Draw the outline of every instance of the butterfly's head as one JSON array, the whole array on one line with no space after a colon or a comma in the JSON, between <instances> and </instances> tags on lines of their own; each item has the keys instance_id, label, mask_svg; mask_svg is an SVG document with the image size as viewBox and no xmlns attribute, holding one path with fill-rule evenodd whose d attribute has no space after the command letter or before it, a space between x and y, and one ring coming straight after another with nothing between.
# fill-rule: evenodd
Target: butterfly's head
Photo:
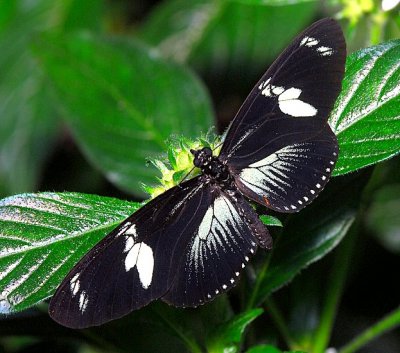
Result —
<instances>
[{"instance_id":1,"label":"butterfly's head","mask_svg":"<svg viewBox=\"0 0 400 353\"><path fill-rule=\"evenodd\" d=\"M193 162L195 166L200 168L203 166L208 164L212 159L212 150L208 147L203 147L202 149L198 150L191 149L190 151L193 155L194 156L194 160Z\"/></svg>"}]
</instances>

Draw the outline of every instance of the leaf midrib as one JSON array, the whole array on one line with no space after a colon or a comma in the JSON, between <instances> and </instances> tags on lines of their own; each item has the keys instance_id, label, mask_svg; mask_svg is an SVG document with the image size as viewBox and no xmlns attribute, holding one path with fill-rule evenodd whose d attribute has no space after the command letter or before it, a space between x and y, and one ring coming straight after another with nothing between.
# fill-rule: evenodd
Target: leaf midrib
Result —
<instances>
[{"instance_id":1,"label":"leaf midrib","mask_svg":"<svg viewBox=\"0 0 400 353\"><path fill-rule=\"evenodd\" d=\"M59 238L54 238L50 240L40 242L32 243L32 245L18 249L10 253L4 255L0 257L0 260L4 259L10 256L18 254L23 254L43 248L47 248L59 243L60 243L84 236L89 236L89 234L98 232L104 229L108 229L121 223L123 221L121 220L113 222L106 225L102 225L97 227L90 228L90 230L82 232L76 233L70 233L70 235L66 234L65 237ZM53 240L55 241L50 241Z\"/></svg>"}]
</instances>

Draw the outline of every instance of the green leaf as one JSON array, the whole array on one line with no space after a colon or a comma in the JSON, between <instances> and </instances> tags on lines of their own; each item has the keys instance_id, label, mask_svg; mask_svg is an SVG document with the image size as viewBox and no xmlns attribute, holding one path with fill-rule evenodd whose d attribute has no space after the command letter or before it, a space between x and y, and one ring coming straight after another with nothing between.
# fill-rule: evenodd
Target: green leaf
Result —
<instances>
[{"instance_id":1,"label":"green leaf","mask_svg":"<svg viewBox=\"0 0 400 353\"><path fill-rule=\"evenodd\" d=\"M282 351L271 345L257 345L259 346L255 346L246 351L246 353L282 353Z\"/></svg>"},{"instance_id":2,"label":"green leaf","mask_svg":"<svg viewBox=\"0 0 400 353\"><path fill-rule=\"evenodd\" d=\"M385 185L375 192L372 201L365 218L368 228L373 231L372 233L377 240L388 250L395 253L400 253L400 184L392 184L390 185Z\"/></svg>"},{"instance_id":3,"label":"green leaf","mask_svg":"<svg viewBox=\"0 0 400 353\"><path fill-rule=\"evenodd\" d=\"M103 24L104 20L102 15L105 11L105 3L101 1L91 1L72 0L62 1L58 2L58 17L63 18L63 31L71 31L83 29L83 28L95 31L99 31Z\"/></svg>"},{"instance_id":4,"label":"green leaf","mask_svg":"<svg viewBox=\"0 0 400 353\"><path fill-rule=\"evenodd\" d=\"M400 149L400 40L396 40L361 50L349 56L346 65L346 72L342 90L330 118L331 127L338 137L340 149L339 159L333 175L341 175L374 164L398 154Z\"/></svg>"},{"instance_id":5,"label":"green leaf","mask_svg":"<svg viewBox=\"0 0 400 353\"><path fill-rule=\"evenodd\" d=\"M187 171L186 170L180 171L174 173L173 175L173 179L174 183L178 184L183 181L183 177L184 178L186 174L187 176Z\"/></svg>"},{"instance_id":6,"label":"green leaf","mask_svg":"<svg viewBox=\"0 0 400 353\"><path fill-rule=\"evenodd\" d=\"M139 183L151 184L155 182L154 176L155 172L154 168L146 168L145 161L166 151L166 140L172 133L194 138L213 124L213 116L209 99L202 85L192 73L183 67L166 62L157 53L133 41L101 38L88 34L76 34L71 36L51 38L47 37L36 45L36 53L41 60L46 71L54 83L65 110L66 117L78 143L89 160L104 173L109 180L125 190L144 195Z\"/></svg>"},{"instance_id":7,"label":"green leaf","mask_svg":"<svg viewBox=\"0 0 400 353\"><path fill-rule=\"evenodd\" d=\"M31 190L36 187L41 168L51 149L57 129L56 116L53 102L49 94L48 84L32 56L29 49L29 45L35 32L49 27L53 2L48 0L41 0L29 5L20 6L14 1L0 1L0 13L8 15L0 20L0 46L1 50L0 63L0 113L1 117L0 132L0 195L12 194Z\"/></svg>"},{"instance_id":8,"label":"green leaf","mask_svg":"<svg viewBox=\"0 0 400 353\"><path fill-rule=\"evenodd\" d=\"M267 63L272 61L298 32L303 29L315 14L316 2L283 1L286 6L275 6L278 1L264 1L264 6L244 4L233 1L197 0L193 1L174 0L163 3L154 10L142 28L142 38L161 49L163 54L179 62L189 62L200 70L232 82L238 75L242 83L244 79L256 80L261 71L265 70ZM243 64L245 68L247 74L243 75ZM237 73L232 77L233 72Z\"/></svg>"},{"instance_id":9,"label":"green leaf","mask_svg":"<svg viewBox=\"0 0 400 353\"><path fill-rule=\"evenodd\" d=\"M125 201L104 197L74 193L40 193L36 194L23 194L7 198L0 201L0 227L1 231L0 244L0 313L8 313L22 310L42 301L52 295L55 289L68 272L83 255L116 226L139 207L139 203L129 203Z\"/></svg>"},{"instance_id":10,"label":"green leaf","mask_svg":"<svg viewBox=\"0 0 400 353\"><path fill-rule=\"evenodd\" d=\"M30 191L36 188L43 164L51 152L58 130L58 125L55 103L45 76L31 52L31 44L38 31L52 31L69 30L86 27L96 27L94 23L100 24L99 15L102 6L100 2L84 2L77 0L55 2L51 0L39 0L27 3L19 1L0 1L0 105L1 122L0 129L0 195L7 195Z\"/></svg>"},{"instance_id":11,"label":"green leaf","mask_svg":"<svg viewBox=\"0 0 400 353\"><path fill-rule=\"evenodd\" d=\"M232 318L227 322L219 326L208 340L207 345L207 351L211 353L224 352L234 353L239 351L238 345L241 341L243 337L244 332L247 326L257 317L262 314L263 310L261 309L252 309L236 316Z\"/></svg>"},{"instance_id":12,"label":"green leaf","mask_svg":"<svg viewBox=\"0 0 400 353\"><path fill-rule=\"evenodd\" d=\"M289 281L304 268L321 258L333 249L342 239L353 222L357 213L359 200L364 186L369 177L369 173L364 173L359 176L352 175L347 178L338 178L331 182L313 204L305 209L298 216L294 216L283 229L281 236L271 254L271 258L262 269L258 275L255 289L249 304L261 303L266 297Z\"/></svg>"},{"instance_id":13,"label":"green leaf","mask_svg":"<svg viewBox=\"0 0 400 353\"><path fill-rule=\"evenodd\" d=\"M285 6L289 5L305 3L310 2L315 2L315 0L232 0L230 1L237 2L249 5L255 5L274 6Z\"/></svg>"},{"instance_id":14,"label":"green leaf","mask_svg":"<svg viewBox=\"0 0 400 353\"><path fill-rule=\"evenodd\" d=\"M281 221L277 218L270 215L263 215L259 216L260 219L263 223L264 224L268 226L277 226L282 227L283 225Z\"/></svg>"},{"instance_id":15,"label":"green leaf","mask_svg":"<svg viewBox=\"0 0 400 353\"><path fill-rule=\"evenodd\" d=\"M270 345L257 345L259 346L255 346L249 349L246 353L305 353L307 352L299 351L285 351L283 352L275 347Z\"/></svg>"}]
</instances>

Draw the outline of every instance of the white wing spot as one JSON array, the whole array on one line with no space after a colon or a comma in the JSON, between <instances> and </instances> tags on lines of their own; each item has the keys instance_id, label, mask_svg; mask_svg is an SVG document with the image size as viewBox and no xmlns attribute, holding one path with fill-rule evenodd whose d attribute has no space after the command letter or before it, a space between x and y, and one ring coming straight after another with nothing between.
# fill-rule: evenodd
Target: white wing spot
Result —
<instances>
[{"instance_id":1,"label":"white wing spot","mask_svg":"<svg viewBox=\"0 0 400 353\"><path fill-rule=\"evenodd\" d=\"M146 244L142 242L142 244L137 261L137 268L139 275L140 280L143 288L146 289L151 285L152 280L154 265L154 258L152 249Z\"/></svg>"},{"instance_id":2,"label":"white wing spot","mask_svg":"<svg viewBox=\"0 0 400 353\"><path fill-rule=\"evenodd\" d=\"M278 97L278 102L280 110L284 113L293 117L306 117L315 116L318 111L315 107L299 99L300 94L303 93L301 89L292 87L287 89L283 87L270 84L270 78L261 84L257 87L261 90L261 94L267 97Z\"/></svg>"},{"instance_id":3,"label":"white wing spot","mask_svg":"<svg viewBox=\"0 0 400 353\"><path fill-rule=\"evenodd\" d=\"M298 202L301 206L303 203L301 200L298 200Z\"/></svg>"},{"instance_id":4,"label":"white wing spot","mask_svg":"<svg viewBox=\"0 0 400 353\"><path fill-rule=\"evenodd\" d=\"M321 186L318 182L316 185L317 188L321 188Z\"/></svg>"},{"instance_id":5,"label":"white wing spot","mask_svg":"<svg viewBox=\"0 0 400 353\"><path fill-rule=\"evenodd\" d=\"M134 245L134 239L130 236L126 236L126 240L125 245L124 252L127 252L131 250Z\"/></svg>"},{"instance_id":6,"label":"white wing spot","mask_svg":"<svg viewBox=\"0 0 400 353\"><path fill-rule=\"evenodd\" d=\"M330 161L330 164L333 165L334 165L334 161Z\"/></svg>"},{"instance_id":7,"label":"white wing spot","mask_svg":"<svg viewBox=\"0 0 400 353\"><path fill-rule=\"evenodd\" d=\"M239 272L235 272L236 277L240 276L239 275Z\"/></svg>"},{"instance_id":8,"label":"white wing spot","mask_svg":"<svg viewBox=\"0 0 400 353\"><path fill-rule=\"evenodd\" d=\"M227 285L225 284L223 284L222 287L224 290L227 289Z\"/></svg>"},{"instance_id":9,"label":"white wing spot","mask_svg":"<svg viewBox=\"0 0 400 353\"><path fill-rule=\"evenodd\" d=\"M121 228L118 232L117 235L120 235L126 232L127 228L131 225L131 222L126 222Z\"/></svg>"},{"instance_id":10,"label":"white wing spot","mask_svg":"<svg viewBox=\"0 0 400 353\"><path fill-rule=\"evenodd\" d=\"M127 235L131 235L135 238L137 238L137 236L136 225L134 224L130 227L128 227L130 228L126 230L125 234Z\"/></svg>"},{"instance_id":11,"label":"white wing spot","mask_svg":"<svg viewBox=\"0 0 400 353\"><path fill-rule=\"evenodd\" d=\"M230 281L232 284L236 281L232 278L231 277Z\"/></svg>"},{"instance_id":12,"label":"white wing spot","mask_svg":"<svg viewBox=\"0 0 400 353\"><path fill-rule=\"evenodd\" d=\"M210 294L207 294L207 296L209 299L212 298Z\"/></svg>"},{"instance_id":13,"label":"white wing spot","mask_svg":"<svg viewBox=\"0 0 400 353\"><path fill-rule=\"evenodd\" d=\"M126 272L127 272L136 266L138 255L141 244L142 243L137 243L131 248L126 256L125 261L125 268Z\"/></svg>"},{"instance_id":14,"label":"white wing spot","mask_svg":"<svg viewBox=\"0 0 400 353\"><path fill-rule=\"evenodd\" d=\"M322 180L326 180L327 178L324 174L321 178Z\"/></svg>"},{"instance_id":15,"label":"white wing spot","mask_svg":"<svg viewBox=\"0 0 400 353\"><path fill-rule=\"evenodd\" d=\"M311 194L315 194L315 191L311 189L311 191L310 189Z\"/></svg>"},{"instance_id":16,"label":"white wing spot","mask_svg":"<svg viewBox=\"0 0 400 353\"><path fill-rule=\"evenodd\" d=\"M299 97L303 90L293 87L286 90L281 94L280 94L278 99L279 107L282 112L293 117L309 117L317 115L318 110L310 104L303 101L299 99Z\"/></svg>"},{"instance_id":17,"label":"white wing spot","mask_svg":"<svg viewBox=\"0 0 400 353\"><path fill-rule=\"evenodd\" d=\"M219 289L215 290L215 294L219 294L219 290L217 290Z\"/></svg>"},{"instance_id":18,"label":"white wing spot","mask_svg":"<svg viewBox=\"0 0 400 353\"><path fill-rule=\"evenodd\" d=\"M292 209L296 209L297 207L293 205L291 205L290 206Z\"/></svg>"},{"instance_id":19,"label":"white wing spot","mask_svg":"<svg viewBox=\"0 0 400 353\"><path fill-rule=\"evenodd\" d=\"M304 196L303 198L306 203L309 199L307 198L309 197Z\"/></svg>"},{"instance_id":20,"label":"white wing spot","mask_svg":"<svg viewBox=\"0 0 400 353\"><path fill-rule=\"evenodd\" d=\"M76 273L70 281L70 289L71 291L73 296L75 296L79 291L80 286L80 282L78 278L79 278L80 273Z\"/></svg>"},{"instance_id":21,"label":"white wing spot","mask_svg":"<svg viewBox=\"0 0 400 353\"><path fill-rule=\"evenodd\" d=\"M301 41L299 46L314 47L320 43L321 42L317 39L313 37L305 36ZM334 51L332 48L324 46L318 46L320 47L316 48L317 53L322 56L330 56L332 55Z\"/></svg>"},{"instance_id":22,"label":"white wing spot","mask_svg":"<svg viewBox=\"0 0 400 353\"><path fill-rule=\"evenodd\" d=\"M333 53L334 52L332 48L323 46L321 46L316 49L318 53L322 56L331 56Z\"/></svg>"},{"instance_id":23,"label":"white wing spot","mask_svg":"<svg viewBox=\"0 0 400 353\"><path fill-rule=\"evenodd\" d=\"M272 88L273 86L272 90L273 95L277 96L280 95L285 92L285 89L283 87L275 86L274 86L271 85Z\"/></svg>"},{"instance_id":24,"label":"white wing spot","mask_svg":"<svg viewBox=\"0 0 400 353\"><path fill-rule=\"evenodd\" d=\"M315 39L317 38L306 36L301 40L300 45L300 46L304 46L311 47L317 45L319 42L319 40Z\"/></svg>"},{"instance_id":25,"label":"white wing spot","mask_svg":"<svg viewBox=\"0 0 400 353\"><path fill-rule=\"evenodd\" d=\"M153 252L150 246L149 246L143 242L134 245L129 251L125 259L125 268L126 272L127 272L136 266L139 276L140 281L143 288L146 289L150 286L152 280L154 265L154 259Z\"/></svg>"},{"instance_id":26,"label":"white wing spot","mask_svg":"<svg viewBox=\"0 0 400 353\"><path fill-rule=\"evenodd\" d=\"M247 256L245 256L245 261L248 262L249 261L249 257Z\"/></svg>"},{"instance_id":27,"label":"white wing spot","mask_svg":"<svg viewBox=\"0 0 400 353\"><path fill-rule=\"evenodd\" d=\"M330 168L326 168L326 172L330 172L332 170Z\"/></svg>"},{"instance_id":28,"label":"white wing spot","mask_svg":"<svg viewBox=\"0 0 400 353\"><path fill-rule=\"evenodd\" d=\"M83 290L80 295L79 298L79 309L82 313L85 312L86 309L89 301L89 298L85 291Z\"/></svg>"}]
</instances>

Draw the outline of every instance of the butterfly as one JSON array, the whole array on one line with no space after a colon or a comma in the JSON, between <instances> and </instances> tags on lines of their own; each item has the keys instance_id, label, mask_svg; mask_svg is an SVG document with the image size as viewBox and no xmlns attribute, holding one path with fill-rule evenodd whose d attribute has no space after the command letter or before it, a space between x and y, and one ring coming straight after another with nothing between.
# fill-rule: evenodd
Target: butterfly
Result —
<instances>
[{"instance_id":1,"label":"butterfly","mask_svg":"<svg viewBox=\"0 0 400 353\"><path fill-rule=\"evenodd\" d=\"M333 19L324 19L315 23L294 39L260 79L242 105L229 128L218 156L214 156L212 150L207 147L192 151L195 167L200 168L201 174L166 191L146 204L124 221L86 254L69 273L58 288L50 303L49 313L54 320L67 327L80 328L99 325L121 317L158 299L178 307L194 307L207 302L236 285L241 272L258 248L271 249L273 239L248 201L253 201L275 211L291 213L299 211L314 200L328 182L338 156L338 145L336 137L327 123L328 116L341 89L346 55L346 45L340 26Z\"/></svg>"}]
</instances>

